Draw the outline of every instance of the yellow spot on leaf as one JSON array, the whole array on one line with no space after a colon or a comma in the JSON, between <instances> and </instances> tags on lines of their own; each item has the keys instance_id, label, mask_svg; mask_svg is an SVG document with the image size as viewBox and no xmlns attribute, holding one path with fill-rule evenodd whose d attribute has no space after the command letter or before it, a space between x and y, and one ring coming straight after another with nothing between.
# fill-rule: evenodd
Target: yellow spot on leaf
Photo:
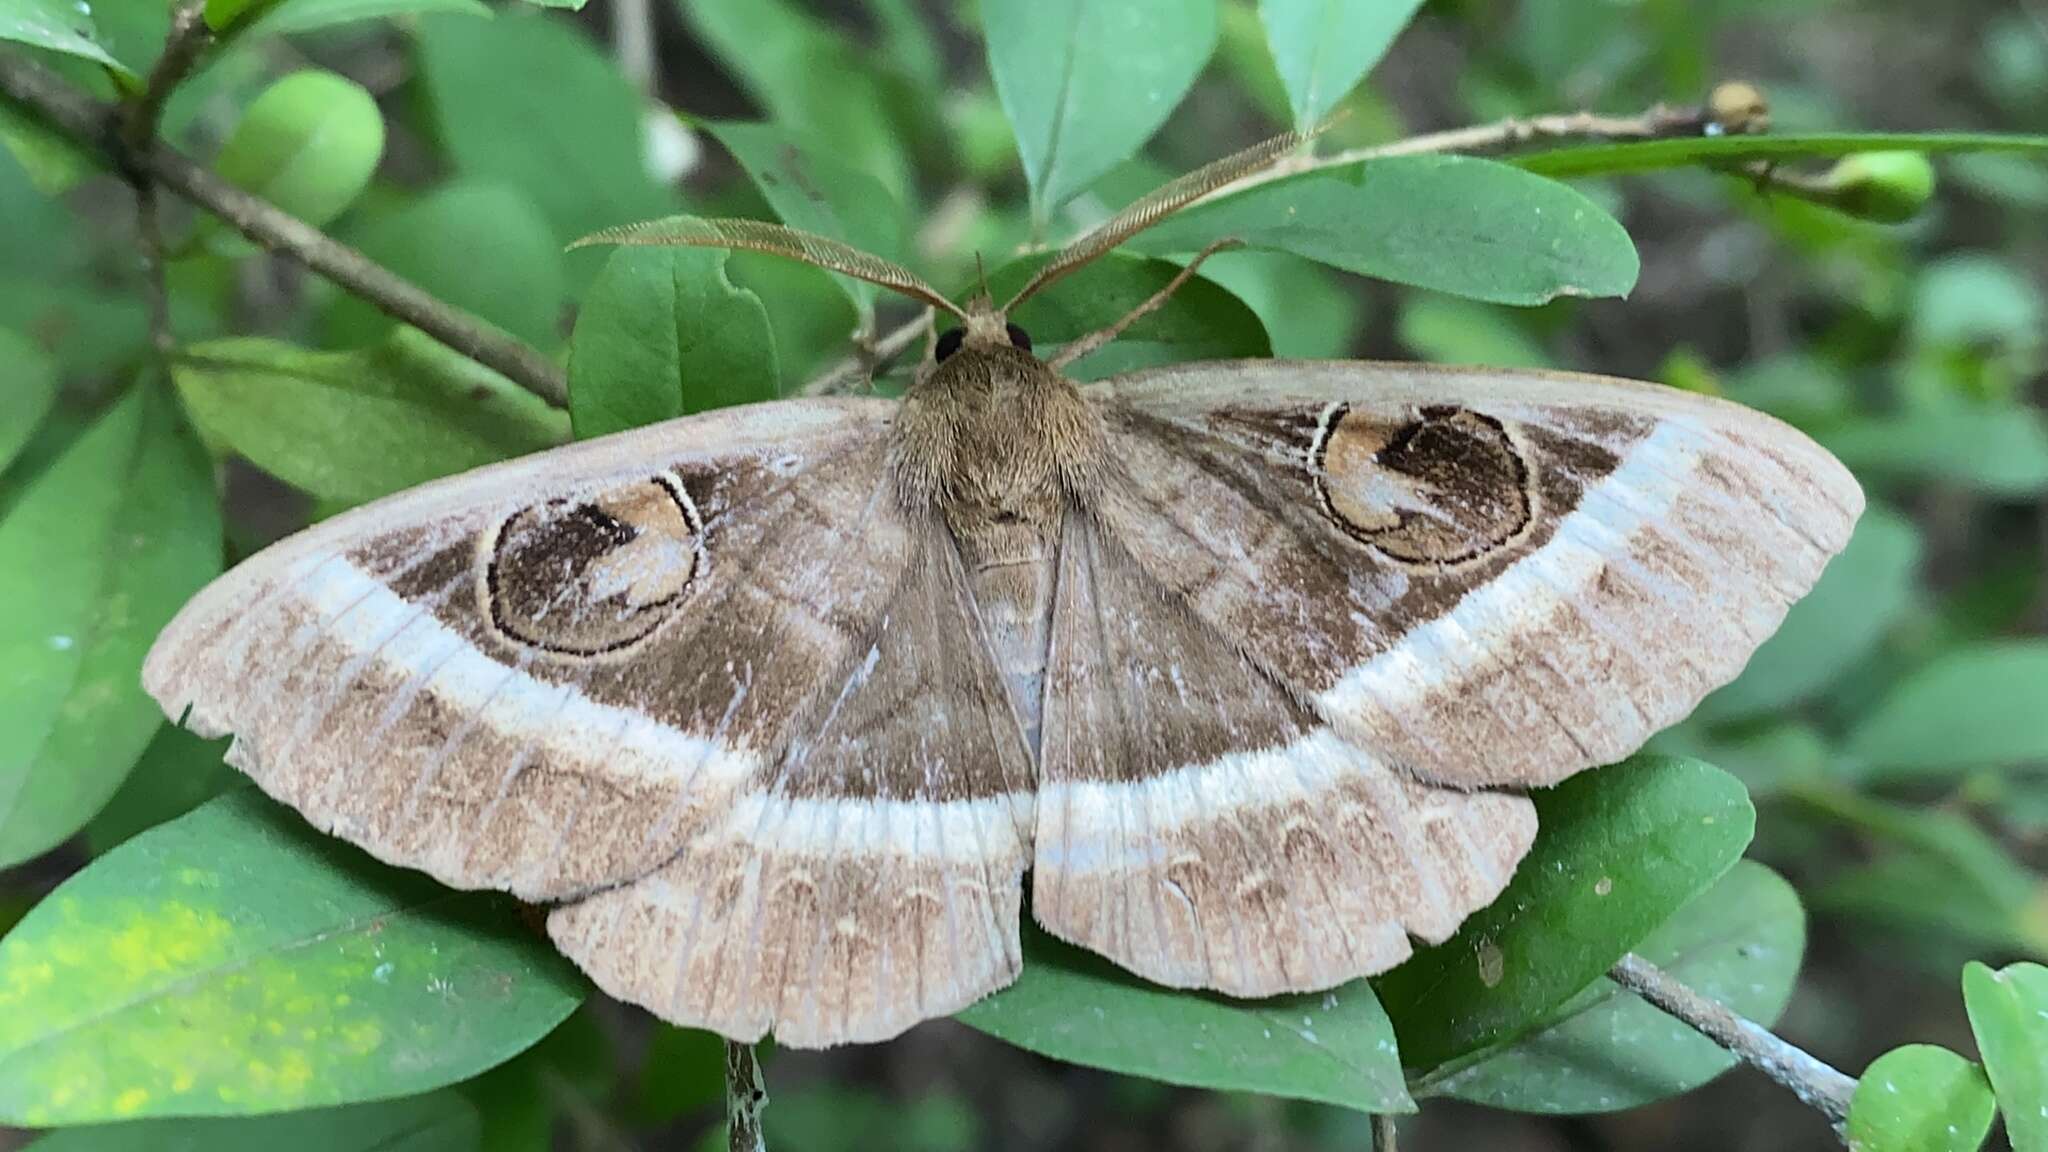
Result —
<instances>
[{"instance_id":1,"label":"yellow spot on leaf","mask_svg":"<svg viewBox=\"0 0 2048 1152\"><path fill-rule=\"evenodd\" d=\"M126 1116L136 1114L149 1100L149 1092L140 1088L129 1088L117 1095L112 1103L113 1111L118 1115Z\"/></svg>"}]
</instances>

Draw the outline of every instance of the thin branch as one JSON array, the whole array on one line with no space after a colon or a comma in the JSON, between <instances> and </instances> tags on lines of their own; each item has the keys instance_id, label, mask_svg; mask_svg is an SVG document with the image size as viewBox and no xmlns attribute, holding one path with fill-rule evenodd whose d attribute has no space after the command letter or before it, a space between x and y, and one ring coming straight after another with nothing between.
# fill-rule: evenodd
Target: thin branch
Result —
<instances>
[{"instance_id":1,"label":"thin branch","mask_svg":"<svg viewBox=\"0 0 2048 1152\"><path fill-rule=\"evenodd\" d=\"M867 347L860 348L805 383L799 390L799 396L829 395L849 391L859 382L869 379L879 366L887 363L926 335L933 328L934 311L928 308L920 311L917 317L892 330Z\"/></svg>"},{"instance_id":2,"label":"thin branch","mask_svg":"<svg viewBox=\"0 0 2048 1152\"><path fill-rule=\"evenodd\" d=\"M158 371L167 379L177 340L172 329L166 271L166 252L161 225L159 198L155 184L144 176L134 182L137 211L137 223L148 308L150 337Z\"/></svg>"},{"instance_id":3,"label":"thin branch","mask_svg":"<svg viewBox=\"0 0 2048 1152\"><path fill-rule=\"evenodd\" d=\"M172 10L166 43L142 90L130 101L121 128L125 161L155 137L165 104L205 50L211 38L204 18L205 0L182 0ZM150 337L158 373L168 381L176 341L171 322L166 265L167 261L157 185L152 175L129 163L124 171L135 192L138 235L148 307Z\"/></svg>"},{"instance_id":4,"label":"thin branch","mask_svg":"<svg viewBox=\"0 0 2048 1152\"><path fill-rule=\"evenodd\" d=\"M329 278L397 320L412 325L556 405L567 403L566 379L559 368L533 348L455 308L324 233L230 183L159 141L140 149L128 149L121 139L117 112L73 90L40 67L15 57L0 56L0 93L72 140L100 149L121 170L141 173L215 214L256 243Z\"/></svg>"},{"instance_id":5,"label":"thin branch","mask_svg":"<svg viewBox=\"0 0 2048 1152\"><path fill-rule=\"evenodd\" d=\"M1704 996L1632 952L1621 959L1608 973L1611 979L1692 1028L1792 1092L1804 1103L1825 1114L1840 1136L1845 1133L1850 1102L1856 1085L1853 1079L1720 1004Z\"/></svg>"},{"instance_id":6,"label":"thin branch","mask_svg":"<svg viewBox=\"0 0 2048 1152\"><path fill-rule=\"evenodd\" d=\"M728 1152L767 1152L761 1114L768 1102L764 1080L752 1045L728 1040L725 1044L725 1073L727 1102Z\"/></svg>"},{"instance_id":7,"label":"thin branch","mask_svg":"<svg viewBox=\"0 0 2048 1152\"><path fill-rule=\"evenodd\" d=\"M1487 154L1575 141L1632 141L1757 133L1768 128L1768 110L1761 93L1750 85L1732 82L1717 87L1703 106L1673 107L1660 103L1632 116L1609 116L1586 111L1509 118L1491 123L1426 134L1320 157L1309 154L1297 155L1218 190L1210 198L1236 194L1253 187L1306 172L1327 170L1374 159L1425 154Z\"/></svg>"},{"instance_id":8,"label":"thin branch","mask_svg":"<svg viewBox=\"0 0 2048 1152\"><path fill-rule=\"evenodd\" d=\"M141 92L128 106L128 113L122 125L122 140L131 151L140 151L156 136L164 108L171 95L196 64L213 39L204 18L205 0L185 0L173 7L165 46L152 69Z\"/></svg>"},{"instance_id":9,"label":"thin branch","mask_svg":"<svg viewBox=\"0 0 2048 1152\"><path fill-rule=\"evenodd\" d=\"M1373 1152L1397 1152L1397 1125L1394 1116L1386 1114L1373 1114L1371 1118L1371 1129L1373 1141Z\"/></svg>"}]
</instances>

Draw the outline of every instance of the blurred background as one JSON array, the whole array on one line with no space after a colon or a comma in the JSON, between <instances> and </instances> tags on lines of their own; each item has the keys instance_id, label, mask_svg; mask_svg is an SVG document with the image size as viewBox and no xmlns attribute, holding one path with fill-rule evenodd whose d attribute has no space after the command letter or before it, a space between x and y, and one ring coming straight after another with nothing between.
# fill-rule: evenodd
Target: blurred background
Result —
<instances>
[{"instance_id":1,"label":"blurred background","mask_svg":"<svg viewBox=\"0 0 2048 1152\"><path fill-rule=\"evenodd\" d=\"M1266 319L1276 352L1559 367L1641 377L1730 396L1808 428L1857 470L1874 500L1850 553L1748 675L1659 742L1740 774L1760 808L1755 856L1790 878L1809 908L1809 952L1782 1034L1852 1074L1883 1049L1916 1040L1974 1051L1956 980L1963 960L2048 959L2048 895L2039 876L2048 821L2048 526L2043 317L2048 261L2048 165L1986 153L1939 160L1939 192L1910 222L1872 224L1696 169L1579 184L1627 225L1643 260L1631 297L1506 309L1360 280L1285 255L1229 254L1212 267ZM755 189L718 144L635 97L702 119L783 118L825 134L910 206L911 248L948 288L1031 236L1010 128L990 85L972 4L916 0L708 3L693 0L594 0L578 14L508 9L489 22L447 13L255 39L224 55L177 96L166 126L193 153L211 156L253 94L278 75L312 65L350 77L377 98L388 133L373 183L328 228L378 259L551 352L561 349L596 256L556 256L563 239L682 203L705 213L762 214ZM1335 148L1518 115L1697 103L1717 81L1747 79L1768 94L1775 130L2048 130L2048 2L1974 0L1431 0L1346 107ZM886 1046L768 1057L771 1149L1354 1150L1371 1146L1366 1116L1343 1109L1187 1090L1061 1065L942 1020ZM0 123L23 162L0 174L0 326L27 333L53 355L65 382L55 420L79 428L147 354L131 201L115 181L76 181L75 160L11 116ZM718 1046L598 997L537 1050L472 1085L495 1148L682 1149L720 1140ZM1613 1116L1544 1119L1432 1099L1400 1129L1413 1150L1818 1149L1834 1146L1823 1120L1753 1073L1737 1071L1688 1096ZM172 233L195 238L170 272L180 338L267 333L328 350L361 347L388 335L390 321L285 263L249 257L172 205ZM1223 0L1222 40L1206 73L1146 151L1066 209L1053 232L1077 229L1160 180L1286 127L1288 115L1252 4ZM0 927L101 849L220 786L206 745L166 731L130 785L79 842L0 876ZM739 256L730 267L768 306L784 382L802 381L847 351L854 309L822 273ZM227 534L236 554L253 550L322 510L250 468L230 477ZM95 6L110 33L132 19L114 3ZM883 329L909 314L885 302Z\"/></svg>"}]
</instances>

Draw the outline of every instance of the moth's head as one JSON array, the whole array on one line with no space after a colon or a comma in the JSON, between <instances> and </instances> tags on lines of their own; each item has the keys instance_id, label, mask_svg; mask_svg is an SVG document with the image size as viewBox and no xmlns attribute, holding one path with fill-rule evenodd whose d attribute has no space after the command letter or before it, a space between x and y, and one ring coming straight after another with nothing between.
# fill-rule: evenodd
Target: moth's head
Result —
<instances>
[{"instance_id":1,"label":"moth's head","mask_svg":"<svg viewBox=\"0 0 2048 1152\"><path fill-rule=\"evenodd\" d=\"M962 314L962 324L939 333L933 348L933 360L941 364L964 349L987 351L998 349L1014 349L1030 353L1033 345L1029 336L1021 327L1008 321L1006 311L995 306L985 291L969 298Z\"/></svg>"}]
</instances>

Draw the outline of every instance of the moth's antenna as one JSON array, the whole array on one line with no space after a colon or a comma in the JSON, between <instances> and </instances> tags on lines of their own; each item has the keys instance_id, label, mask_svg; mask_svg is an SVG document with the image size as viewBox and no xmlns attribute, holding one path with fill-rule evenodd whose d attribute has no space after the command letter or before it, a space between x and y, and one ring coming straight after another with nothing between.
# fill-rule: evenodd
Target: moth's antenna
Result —
<instances>
[{"instance_id":1,"label":"moth's antenna","mask_svg":"<svg viewBox=\"0 0 2048 1152\"><path fill-rule=\"evenodd\" d=\"M574 241L569 248L603 244L658 246L712 247L758 251L787 257L833 272L874 283L966 319L965 311L907 268L828 237L755 220L696 217L681 215L602 230Z\"/></svg>"},{"instance_id":2,"label":"moth's antenna","mask_svg":"<svg viewBox=\"0 0 2048 1152\"><path fill-rule=\"evenodd\" d=\"M1328 129L1338 118L1333 117L1310 129L1285 133L1194 170L1158 188L1064 248L1023 286L1002 310L1006 313L1057 279L1110 251L1127 239L1200 198L1267 166Z\"/></svg>"}]
</instances>

